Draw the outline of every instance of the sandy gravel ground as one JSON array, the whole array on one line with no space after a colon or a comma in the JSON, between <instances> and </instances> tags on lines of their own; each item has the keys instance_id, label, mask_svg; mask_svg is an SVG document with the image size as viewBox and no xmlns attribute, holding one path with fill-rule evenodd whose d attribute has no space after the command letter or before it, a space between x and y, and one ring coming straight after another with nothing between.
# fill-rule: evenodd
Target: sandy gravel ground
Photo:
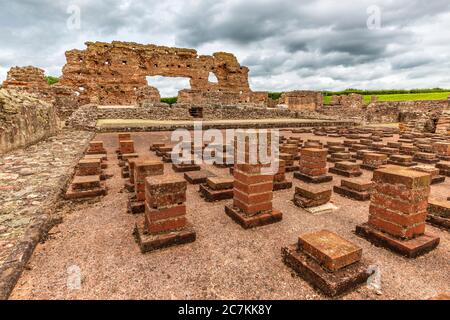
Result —
<instances>
[{"instance_id":1,"label":"sandy gravel ground","mask_svg":"<svg viewBox=\"0 0 450 320\"><path fill-rule=\"evenodd\" d=\"M325 228L333 231L363 247L363 255L381 270L382 288L379 292L365 286L341 298L346 299L425 299L450 289L450 233L427 225L427 231L441 236L441 243L437 249L426 255L413 260L409 260L377 247L354 235L355 226L368 220L368 202L361 203L344 198L336 194L332 195L332 201L339 209L329 214L314 216L293 205L291 201L294 189L276 192L273 205L284 213L282 222L251 230L244 230L224 214L224 205L231 202L206 203L198 195L198 187L189 185L187 206L189 219L197 231L197 240L193 243L142 255L132 236L135 217L126 212L127 193L122 191L123 183L114 153L116 146L116 134L98 134L97 139L104 141L109 153L109 172L115 176L107 182L109 194L95 203L68 205L62 213L64 219L63 223L53 228L49 239L38 247L11 296L12 299L326 299L283 264L280 251L282 246L295 243L299 234ZM141 153L150 154L147 147L154 142L168 142L168 133L133 133L133 138ZM70 289L66 283L71 265L80 268L82 278L81 289ZM450 179L443 184L432 187L432 197L442 199L450 195ZM228 170L208 166L208 170L223 175L228 174ZM339 184L340 177L335 175L331 185ZM292 177L292 173L287 176L297 185L303 184ZM322 141L334 141L338 139L321 137ZM166 164L166 173L172 172L170 166ZM370 178L372 173L365 171L364 176ZM302 134L305 139L313 136Z\"/></svg>"}]
</instances>

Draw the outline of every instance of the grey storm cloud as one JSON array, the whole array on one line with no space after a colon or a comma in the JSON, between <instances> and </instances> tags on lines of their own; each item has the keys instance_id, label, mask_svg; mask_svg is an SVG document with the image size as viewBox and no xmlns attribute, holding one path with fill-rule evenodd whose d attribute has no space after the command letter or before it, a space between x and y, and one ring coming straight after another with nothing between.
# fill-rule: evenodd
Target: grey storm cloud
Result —
<instances>
[{"instance_id":1,"label":"grey storm cloud","mask_svg":"<svg viewBox=\"0 0 450 320\"><path fill-rule=\"evenodd\" d=\"M200 0L187 1L175 0L162 1L122 0L91 1L85 0L60 1L50 0L22 0L14 1L0 0L1 7L0 16L0 80L4 78L8 69L16 65L34 65L45 69L48 74L59 75L65 62L64 51L75 48L82 49L85 41L108 41L117 40L196 48L201 54L210 54L215 51L234 52L242 64L250 67L250 82L254 90L323 89L343 89L350 86L369 88L450 86L448 72L450 57L450 2L446 0L421 1L417 0L362 0L358 1L310 0L230 0L226 1ZM67 22L70 16L68 9L73 4L80 9L80 28L75 30L67 28ZM372 30L367 27L367 21L374 5L380 12L380 28ZM180 79L175 83L164 83L164 78L156 82L164 95L177 93L171 86L186 86Z\"/></svg>"}]
</instances>

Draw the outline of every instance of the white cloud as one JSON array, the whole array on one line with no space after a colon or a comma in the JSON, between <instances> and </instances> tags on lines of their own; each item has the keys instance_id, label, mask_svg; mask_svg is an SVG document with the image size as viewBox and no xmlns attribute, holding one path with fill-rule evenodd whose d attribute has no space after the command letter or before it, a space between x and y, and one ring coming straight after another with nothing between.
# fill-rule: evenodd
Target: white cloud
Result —
<instances>
[{"instance_id":1,"label":"white cloud","mask_svg":"<svg viewBox=\"0 0 450 320\"><path fill-rule=\"evenodd\" d=\"M99 1L75 0L68 3L50 0L29 0L4 2L0 16L0 43L0 80L5 79L7 70L12 66L34 65L45 69L47 74L59 75L65 62L64 52L74 48L83 49L85 41L108 41L116 40L195 48L201 54L211 54L216 51L233 52L241 63L250 67L250 83L253 90L277 91L299 89L315 89L336 90L351 87L374 89L385 88L450 87L450 33L450 3L446 0L434 0L425 2L417 0L364 0L360 1L302 0L237 0L223 1L207 0L185 1L178 0L160 1L133 1L113 0ZM368 30L366 23L368 17L366 10L371 5L378 5L381 10L381 30ZM81 12L80 30L68 30L66 24L68 18L67 9L68 5L79 5ZM182 81L158 83L163 95L173 95Z\"/></svg>"}]
</instances>

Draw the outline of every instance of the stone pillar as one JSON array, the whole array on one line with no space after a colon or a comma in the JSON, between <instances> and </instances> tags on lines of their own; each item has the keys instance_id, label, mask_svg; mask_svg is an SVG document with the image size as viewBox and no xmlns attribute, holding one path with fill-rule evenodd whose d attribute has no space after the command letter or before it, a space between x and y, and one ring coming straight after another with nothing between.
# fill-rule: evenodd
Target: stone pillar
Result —
<instances>
[{"instance_id":1,"label":"stone pillar","mask_svg":"<svg viewBox=\"0 0 450 320\"><path fill-rule=\"evenodd\" d=\"M280 159L279 161L278 159L278 170L276 174L274 176L273 187L273 191L288 189L292 187L292 182L286 180L286 163L285 161Z\"/></svg>"},{"instance_id":2,"label":"stone pillar","mask_svg":"<svg viewBox=\"0 0 450 320\"><path fill-rule=\"evenodd\" d=\"M105 154L106 152L105 147L104 149L103 142L101 141L92 141L89 143L89 147L86 153L87 154L89 155L94 154Z\"/></svg>"},{"instance_id":3,"label":"stone pillar","mask_svg":"<svg viewBox=\"0 0 450 320\"><path fill-rule=\"evenodd\" d=\"M328 182L332 180L332 176L327 174L327 153L328 153L326 149L310 148L302 148L299 163L299 171L294 173L294 177L305 182L310 183L319 183Z\"/></svg>"},{"instance_id":4,"label":"stone pillar","mask_svg":"<svg viewBox=\"0 0 450 320\"><path fill-rule=\"evenodd\" d=\"M439 238L425 234L425 222L427 214L428 197L430 192L430 174L402 167L390 166L375 171L373 176L374 186L371 197L368 223L357 227L356 232L373 243L386 247L408 257L416 257L433 249L439 244Z\"/></svg>"},{"instance_id":5,"label":"stone pillar","mask_svg":"<svg viewBox=\"0 0 450 320\"><path fill-rule=\"evenodd\" d=\"M102 173L101 164L101 159L81 159L78 164L77 166L75 175L80 176L99 175Z\"/></svg>"},{"instance_id":6,"label":"stone pillar","mask_svg":"<svg viewBox=\"0 0 450 320\"><path fill-rule=\"evenodd\" d=\"M441 160L450 161L450 142L436 142L432 144L433 150Z\"/></svg>"},{"instance_id":7,"label":"stone pillar","mask_svg":"<svg viewBox=\"0 0 450 320\"><path fill-rule=\"evenodd\" d=\"M145 181L147 177L159 175L164 175L164 165L161 161L147 160L135 161L135 166L133 170L134 177L133 182L135 186L136 200L139 201L145 201Z\"/></svg>"},{"instance_id":8,"label":"stone pillar","mask_svg":"<svg viewBox=\"0 0 450 320\"><path fill-rule=\"evenodd\" d=\"M363 164L362 162L361 168L372 171L382 167L382 166L386 165L388 160L388 156L386 154L376 153L366 153L364 154L363 155Z\"/></svg>"},{"instance_id":9,"label":"stone pillar","mask_svg":"<svg viewBox=\"0 0 450 320\"><path fill-rule=\"evenodd\" d=\"M133 140L123 140L119 141L119 151L122 155L125 154L131 154L135 152Z\"/></svg>"},{"instance_id":10,"label":"stone pillar","mask_svg":"<svg viewBox=\"0 0 450 320\"><path fill-rule=\"evenodd\" d=\"M196 235L192 228L188 225L186 217L186 195L187 183L183 178L175 175L145 177L145 212L144 221L140 220L135 227L135 233L142 252L146 252L173 245L195 241ZM160 172L160 164L153 167L156 171ZM139 179L135 173L135 182ZM137 166L135 169L137 173Z\"/></svg>"},{"instance_id":11,"label":"stone pillar","mask_svg":"<svg viewBox=\"0 0 450 320\"><path fill-rule=\"evenodd\" d=\"M271 164L263 164L259 156L259 152L260 148L269 148L271 142L268 134L268 146L259 145L260 139L259 135L256 141L247 136L241 145L236 139L235 144L235 163L233 173L234 178L233 199L233 206L225 206L225 212L234 220L244 228L250 228L264 225L280 221L282 218L282 213L272 207L273 191L274 172L270 172L270 168Z\"/></svg>"}]
</instances>

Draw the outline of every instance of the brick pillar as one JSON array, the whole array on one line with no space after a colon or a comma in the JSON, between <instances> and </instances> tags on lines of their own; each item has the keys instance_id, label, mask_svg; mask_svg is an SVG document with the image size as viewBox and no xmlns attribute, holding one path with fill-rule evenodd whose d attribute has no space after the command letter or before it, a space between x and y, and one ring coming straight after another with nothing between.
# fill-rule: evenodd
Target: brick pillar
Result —
<instances>
[{"instance_id":1,"label":"brick pillar","mask_svg":"<svg viewBox=\"0 0 450 320\"><path fill-rule=\"evenodd\" d=\"M245 141L242 146L235 140L235 163L233 173L234 178L233 199L233 206L225 206L226 213L243 227L247 228L259 226L279 221L282 217L282 213L272 208L274 172L268 173L271 164L262 164L259 155L252 154L252 150L259 152L259 148L264 147L270 148L270 135L268 135L268 142L267 146L262 146L258 144L259 138L254 142L249 137L245 137ZM257 163L251 163L251 159L255 159ZM245 163L237 163L241 160ZM252 149L253 145L257 148Z\"/></svg>"},{"instance_id":2,"label":"brick pillar","mask_svg":"<svg viewBox=\"0 0 450 320\"><path fill-rule=\"evenodd\" d=\"M367 170L375 170L387 164L388 158L389 157L385 154L379 153L365 153L363 156L363 163L360 168L363 168Z\"/></svg>"},{"instance_id":3,"label":"brick pillar","mask_svg":"<svg viewBox=\"0 0 450 320\"><path fill-rule=\"evenodd\" d=\"M119 133L118 136L118 140L120 144L120 141L128 140L132 140L131 138L131 134L129 133Z\"/></svg>"},{"instance_id":4,"label":"brick pillar","mask_svg":"<svg viewBox=\"0 0 450 320\"><path fill-rule=\"evenodd\" d=\"M159 175L164 175L164 165L161 161L145 160L135 161L133 171L134 175L133 182L135 186L136 198L137 201L145 201L145 181L147 177ZM131 168L131 161L130 166ZM130 177L131 180L131 174Z\"/></svg>"},{"instance_id":5,"label":"brick pillar","mask_svg":"<svg viewBox=\"0 0 450 320\"><path fill-rule=\"evenodd\" d=\"M101 141L92 141L89 143L89 147L86 153L89 154L101 154L106 153L106 150L104 149L103 142Z\"/></svg>"},{"instance_id":6,"label":"brick pillar","mask_svg":"<svg viewBox=\"0 0 450 320\"><path fill-rule=\"evenodd\" d=\"M432 145L433 149L433 150L438 156L440 158L444 160L450 160L450 142L437 142Z\"/></svg>"},{"instance_id":7,"label":"brick pillar","mask_svg":"<svg viewBox=\"0 0 450 320\"><path fill-rule=\"evenodd\" d=\"M187 223L186 214L186 197L187 183L183 178L176 175L160 175L145 178L145 213L144 217L139 217L135 227L134 234L142 252L143 253L166 247L192 242L196 240L196 234L192 227ZM139 171L138 164L135 165L136 176ZM153 168L159 172L159 164ZM134 178L138 181L138 177Z\"/></svg>"},{"instance_id":8,"label":"brick pillar","mask_svg":"<svg viewBox=\"0 0 450 320\"><path fill-rule=\"evenodd\" d=\"M278 163L278 170L276 174L274 175L273 184L273 191L283 190L284 189L288 189L292 187L292 182L286 180L286 161L279 158Z\"/></svg>"},{"instance_id":9,"label":"brick pillar","mask_svg":"<svg viewBox=\"0 0 450 320\"><path fill-rule=\"evenodd\" d=\"M77 166L76 175L79 176L99 175L102 173L101 164L101 159L83 159L81 160L80 160Z\"/></svg>"},{"instance_id":10,"label":"brick pillar","mask_svg":"<svg viewBox=\"0 0 450 320\"><path fill-rule=\"evenodd\" d=\"M326 149L312 148L303 148L301 152L299 164L299 171L294 173L294 177L303 181L313 183L317 183L328 182L332 180L332 176L327 175L327 153L328 153Z\"/></svg>"},{"instance_id":11,"label":"brick pillar","mask_svg":"<svg viewBox=\"0 0 450 320\"><path fill-rule=\"evenodd\" d=\"M388 167L376 170L373 176L374 185L371 197L371 201L369 211L369 219L367 224L357 227L357 233L367 238L371 241L385 246L409 257L414 257L436 247L439 242L439 238L435 238L425 235L425 223L427 215L427 210L428 198L430 191L430 174L396 166L388 166ZM406 241L409 245L403 245Z\"/></svg>"},{"instance_id":12,"label":"brick pillar","mask_svg":"<svg viewBox=\"0 0 450 320\"><path fill-rule=\"evenodd\" d=\"M134 146L134 142L131 140L123 140L119 142L119 150L121 154L130 154L135 152Z\"/></svg>"},{"instance_id":13,"label":"brick pillar","mask_svg":"<svg viewBox=\"0 0 450 320\"><path fill-rule=\"evenodd\" d=\"M403 170L392 167L387 169L378 170L374 171L373 180L375 184L371 200L369 211L369 224L372 226L396 237L408 239L424 234L425 228L426 212L430 187L430 175L411 170Z\"/></svg>"},{"instance_id":14,"label":"brick pillar","mask_svg":"<svg viewBox=\"0 0 450 320\"><path fill-rule=\"evenodd\" d=\"M164 176L158 176L147 178L145 180L145 224L147 231L154 234L174 231L185 227L187 222L186 217L186 208L185 204L186 198L187 182L181 177L174 175L166 175Z\"/></svg>"}]
</instances>

